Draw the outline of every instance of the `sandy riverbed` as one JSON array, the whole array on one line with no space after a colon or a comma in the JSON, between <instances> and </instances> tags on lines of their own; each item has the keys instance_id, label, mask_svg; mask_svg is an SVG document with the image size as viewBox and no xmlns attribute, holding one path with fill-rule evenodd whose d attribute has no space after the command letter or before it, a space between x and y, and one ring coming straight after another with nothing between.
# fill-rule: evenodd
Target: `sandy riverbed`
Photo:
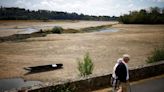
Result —
<instances>
[{"instance_id":1,"label":"sandy riverbed","mask_svg":"<svg viewBox=\"0 0 164 92\"><path fill-rule=\"evenodd\" d=\"M164 43L164 25L126 25L118 24L113 26L113 28L119 29L122 31L110 33L112 32L103 33L105 32L82 33L72 34L50 34L45 37L31 38L25 40L21 42L8 42L0 43L0 78L22 77L26 79L35 80L47 81L54 82L58 81L71 79L78 78L77 62L77 58L82 59L86 52L89 52L92 59L95 65L93 74L98 75L104 74L112 71L113 66L116 61L116 59L122 56L122 54L126 53L131 55L131 60L129 64L130 67L134 67L136 66L145 64L146 59L151 53L155 47L159 47L164 46L163 41ZM55 63L64 63L64 68L60 70L51 71L26 75L27 71L22 68L31 66L48 64L52 64Z\"/></svg>"},{"instance_id":2,"label":"sandy riverbed","mask_svg":"<svg viewBox=\"0 0 164 92\"><path fill-rule=\"evenodd\" d=\"M33 21L35 20L25 20L27 21L23 20L25 21L21 20L11 20L5 21L7 20L3 21L1 19L0 24L0 37L4 36L8 36L14 34L15 34L24 30L27 28L34 28L39 30L40 29L51 29L55 26L60 26L65 29L78 29L87 27L91 27L103 25L117 24L119 22L107 21L79 21L75 20L75 21L68 20L64 21L63 19L63 21L59 20L55 20L47 22L45 22L37 20Z\"/></svg>"}]
</instances>

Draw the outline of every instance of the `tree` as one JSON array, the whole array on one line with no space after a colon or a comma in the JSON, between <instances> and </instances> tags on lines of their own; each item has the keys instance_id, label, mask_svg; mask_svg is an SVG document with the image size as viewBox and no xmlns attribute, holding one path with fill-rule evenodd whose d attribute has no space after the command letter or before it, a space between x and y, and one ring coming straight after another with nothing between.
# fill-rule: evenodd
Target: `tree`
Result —
<instances>
[{"instance_id":1,"label":"tree","mask_svg":"<svg viewBox=\"0 0 164 92\"><path fill-rule=\"evenodd\" d=\"M144 10L146 9L142 9L139 11L130 11L130 13L122 16L120 16L119 21L126 24L164 24L164 9L161 9L157 7L152 7L151 6L150 11ZM160 12L161 11L163 12Z\"/></svg>"},{"instance_id":2,"label":"tree","mask_svg":"<svg viewBox=\"0 0 164 92\"><path fill-rule=\"evenodd\" d=\"M156 7L150 7L150 11L151 13L156 15L160 14L160 8Z\"/></svg>"},{"instance_id":3,"label":"tree","mask_svg":"<svg viewBox=\"0 0 164 92\"><path fill-rule=\"evenodd\" d=\"M162 10L162 14L164 14L164 7Z\"/></svg>"},{"instance_id":4,"label":"tree","mask_svg":"<svg viewBox=\"0 0 164 92\"><path fill-rule=\"evenodd\" d=\"M9 20L28 20L26 19L35 20L33 19L38 20L58 20L62 19L63 21L63 19L78 20L101 20L106 21L113 20L117 20L117 17L110 18L112 17L108 16L91 16L82 14L72 13L57 11L41 10L36 10L38 11L31 10L31 11L27 9L27 10L23 8L13 7L1 7L0 10L0 20L8 19Z\"/></svg>"}]
</instances>

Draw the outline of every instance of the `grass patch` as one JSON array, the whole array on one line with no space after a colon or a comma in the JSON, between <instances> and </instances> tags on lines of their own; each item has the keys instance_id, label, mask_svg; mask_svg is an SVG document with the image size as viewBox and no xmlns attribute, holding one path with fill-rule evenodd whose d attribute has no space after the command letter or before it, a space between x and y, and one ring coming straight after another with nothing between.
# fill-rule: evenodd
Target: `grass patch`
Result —
<instances>
[{"instance_id":1,"label":"grass patch","mask_svg":"<svg viewBox=\"0 0 164 92\"><path fill-rule=\"evenodd\" d=\"M69 84L65 84L54 88L52 88L47 92L75 92L76 88L75 86L73 87L72 88Z\"/></svg>"},{"instance_id":2,"label":"grass patch","mask_svg":"<svg viewBox=\"0 0 164 92\"><path fill-rule=\"evenodd\" d=\"M102 25L100 26L92 27L88 27L80 29L82 32L88 32L99 31L99 30L108 28L112 26L113 25Z\"/></svg>"},{"instance_id":3,"label":"grass patch","mask_svg":"<svg viewBox=\"0 0 164 92\"><path fill-rule=\"evenodd\" d=\"M52 29L48 29L44 30L40 29L40 32L37 33L41 33L52 34L57 33L55 34L69 33L80 33L89 32L100 31L100 30L108 28L112 26L113 25L102 25L100 26L92 27L88 27L77 30L78 29L63 29L62 27L58 26L53 27Z\"/></svg>"},{"instance_id":4,"label":"grass patch","mask_svg":"<svg viewBox=\"0 0 164 92\"><path fill-rule=\"evenodd\" d=\"M152 56L148 57L146 61L147 63L151 63L158 62L162 60L164 60L164 48L160 48L160 49L155 48L153 52L152 51Z\"/></svg>"},{"instance_id":5,"label":"grass patch","mask_svg":"<svg viewBox=\"0 0 164 92\"><path fill-rule=\"evenodd\" d=\"M89 53L87 53L84 57L83 61L82 63L79 59L78 65L78 69L80 73L80 76L84 76L84 77L88 75L92 74L93 68L94 66L92 60L89 55Z\"/></svg>"},{"instance_id":6,"label":"grass patch","mask_svg":"<svg viewBox=\"0 0 164 92\"><path fill-rule=\"evenodd\" d=\"M60 34L63 33L64 28L63 30L63 28L59 26L56 26L52 28L51 32L54 33Z\"/></svg>"},{"instance_id":7,"label":"grass patch","mask_svg":"<svg viewBox=\"0 0 164 92\"><path fill-rule=\"evenodd\" d=\"M81 33L81 31L80 30L72 29L64 29L63 33Z\"/></svg>"},{"instance_id":8,"label":"grass patch","mask_svg":"<svg viewBox=\"0 0 164 92\"><path fill-rule=\"evenodd\" d=\"M52 34L56 34L69 33L81 33L81 31L80 30L72 29L63 29L63 28L59 26L56 26L51 29L47 29L45 30L39 29L41 30L37 33L41 33Z\"/></svg>"},{"instance_id":9,"label":"grass patch","mask_svg":"<svg viewBox=\"0 0 164 92\"><path fill-rule=\"evenodd\" d=\"M37 33L41 33L52 34L56 34L54 33L59 34L63 33L64 29L63 28L59 26L56 26L51 29L47 29L45 30L39 29L41 30Z\"/></svg>"}]
</instances>

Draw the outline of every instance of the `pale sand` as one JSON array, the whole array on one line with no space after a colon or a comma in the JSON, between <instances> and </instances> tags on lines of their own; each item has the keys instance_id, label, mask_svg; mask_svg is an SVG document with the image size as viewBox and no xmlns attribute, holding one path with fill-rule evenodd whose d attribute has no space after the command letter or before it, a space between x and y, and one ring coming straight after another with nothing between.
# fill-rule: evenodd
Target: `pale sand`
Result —
<instances>
[{"instance_id":1,"label":"pale sand","mask_svg":"<svg viewBox=\"0 0 164 92\"><path fill-rule=\"evenodd\" d=\"M147 57L151 55L151 51L156 47L164 46L163 41L164 43L164 25L125 25L119 24L112 27L123 30L122 31L111 33L101 33L97 32L89 33L65 34L52 34L45 36L47 37L30 38L24 41L20 42L8 42L0 43L0 78L22 77L26 79L35 80L54 82L72 79L79 78L78 74L77 65L77 58L82 59L86 52L89 52L92 59L94 63L94 68L93 75L100 75L106 73L110 73L117 59L121 57L125 53L129 54L131 57L129 64L130 67L135 67L139 65L142 65L146 63L145 61ZM31 66L49 64L53 64L56 63L64 63L64 68L60 70L57 70L39 73L28 75L23 75L28 72L22 68Z\"/></svg>"}]
</instances>

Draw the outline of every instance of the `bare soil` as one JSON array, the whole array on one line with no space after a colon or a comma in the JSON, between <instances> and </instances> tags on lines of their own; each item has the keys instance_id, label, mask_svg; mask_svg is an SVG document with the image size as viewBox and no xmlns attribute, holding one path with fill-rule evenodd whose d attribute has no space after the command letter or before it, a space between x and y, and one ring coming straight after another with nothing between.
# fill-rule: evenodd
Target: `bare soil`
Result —
<instances>
[{"instance_id":1,"label":"bare soil","mask_svg":"<svg viewBox=\"0 0 164 92\"><path fill-rule=\"evenodd\" d=\"M26 79L33 80L38 80L42 81L55 82L69 80L79 78L79 73L77 69L78 58L82 60L83 57L88 51L94 63L94 68L93 75L99 75L111 72L116 60L126 53L130 55L131 57L129 64L130 67L134 67L145 64L147 63L145 61L149 55L150 56L152 51L156 48L164 46L164 25L128 25L118 24L111 27L121 30L118 32L105 32L107 33L101 32L84 33L68 34L50 34L45 37L30 38L19 42L6 42L0 43L0 78L22 77ZM54 64L57 63L63 63L64 67L63 69L45 72L26 75L27 71L22 68L26 67L49 64Z\"/></svg>"}]
</instances>

